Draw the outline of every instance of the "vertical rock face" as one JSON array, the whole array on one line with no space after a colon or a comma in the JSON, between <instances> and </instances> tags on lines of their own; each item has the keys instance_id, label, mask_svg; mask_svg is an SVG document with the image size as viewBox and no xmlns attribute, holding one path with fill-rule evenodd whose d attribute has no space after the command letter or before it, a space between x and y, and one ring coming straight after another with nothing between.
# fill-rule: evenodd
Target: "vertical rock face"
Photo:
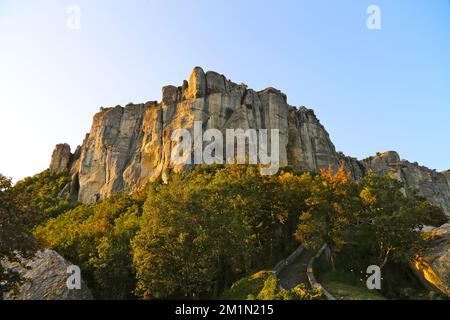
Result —
<instances>
[{"instance_id":1,"label":"vertical rock face","mask_svg":"<svg viewBox=\"0 0 450 320\"><path fill-rule=\"evenodd\" d=\"M139 153L143 138L142 125L145 114L146 107L143 105L129 105L124 108L118 107L103 110L94 116L93 124L90 132L83 143L81 150L81 156L78 165L79 193L78 198L80 202L86 203L90 203L112 193L125 189L129 186L130 177L126 174L126 170L135 156Z\"/></svg>"},{"instance_id":2,"label":"vertical rock face","mask_svg":"<svg viewBox=\"0 0 450 320\"><path fill-rule=\"evenodd\" d=\"M447 180L449 185L450 185L450 170L446 170L448 171L444 171L443 173Z\"/></svg>"},{"instance_id":3,"label":"vertical rock face","mask_svg":"<svg viewBox=\"0 0 450 320\"><path fill-rule=\"evenodd\" d=\"M196 66L193 70L189 79L189 83L187 92L185 98L188 99L195 99L204 97L206 93L206 81L205 74L202 68Z\"/></svg>"},{"instance_id":4,"label":"vertical rock face","mask_svg":"<svg viewBox=\"0 0 450 320\"><path fill-rule=\"evenodd\" d=\"M60 144L56 145L51 158L50 169L51 173L59 173L69 168L69 167L71 160L72 155L70 146L67 144Z\"/></svg>"},{"instance_id":5,"label":"vertical rock face","mask_svg":"<svg viewBox=\"0 0 450 320\"><path fill-rule=\"evenodd\" d=\"M289 155L289 163L296 167L306 171L317 171L322 168L326 168L330 165L336 168L341 162L331 141L327 132L315 115L313 110L302 107L298 110L292 109L289 115L289 145L288 149Z\"/></svg>"},{"instance_id":6,"label":"vertical rock face","mask_svg":"<svg viewBox=\"0 0 450 320\"><path fill-rule=\"evenodd\" d=\"M161 103L155 102L103 109L95 115L92 126L81 147L71 156L69 145L58 145L55 149L50 167L55 172L69 168L72 174L71 192L81 203L92 203L117 191L137 189L147 182L161 178L165 179L170 169L178 172L188 169L191 165L173 165L170 160L173 143L170 138L175 129L185 128L193 135L195 121L201 121L203 130L213 128L219 130L225 135L225 129L279 129L280 147L280 165L289 165L305 171L317 171L330 165L335 168L342 164L350 171L355 179L362 177L370 170L380 173L392 173L409 187L416 188L432 202L441 206L450 214L450 189L447 175L401 160L396 152L388 152L360 161L337 152L327 132L315 115L314 111L304 107L296 108L288 104L286 95L280 91L270 87L261 91L255 91L242 84L236 84L216 72L210 71L205 73L200 67L195 67L190 75L189 82L185 80L181 86L163 86Z\"/></svg>"}]
</instances>

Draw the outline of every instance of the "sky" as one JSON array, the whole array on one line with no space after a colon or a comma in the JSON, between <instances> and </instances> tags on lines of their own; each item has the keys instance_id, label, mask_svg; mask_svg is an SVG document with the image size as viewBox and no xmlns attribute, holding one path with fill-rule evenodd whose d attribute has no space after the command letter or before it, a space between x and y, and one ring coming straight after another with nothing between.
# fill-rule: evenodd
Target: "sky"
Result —
<instances>
[{"instance_id":1,"label":"sky","mask_svg":"<svg viewBox=\"0 0 450 320\"><path fill-rule=\"evenodd\" d=\"M161 87L168 84L181 85L182 79L188 79L193 66L198 66L224 74L233 81L257 90L272 86L285 92L291 105L313 108L339 151L358 158L365 158L380 151L395 150L404 158L441 171L450 168L450 0L327 0L295 0L291 1L235 0L116 0L0 0L0 172L17 180L47 169L55 143L68 142L74 150L90 129L93 115L102 107L161 99ZM380 9L381 30L370 30L367 26L367 7L374 4ZM78 15L69 9L74 6L80 10ZM79 28L73 28L72 21L79 21Z\"/></svg>"}]
</instances>

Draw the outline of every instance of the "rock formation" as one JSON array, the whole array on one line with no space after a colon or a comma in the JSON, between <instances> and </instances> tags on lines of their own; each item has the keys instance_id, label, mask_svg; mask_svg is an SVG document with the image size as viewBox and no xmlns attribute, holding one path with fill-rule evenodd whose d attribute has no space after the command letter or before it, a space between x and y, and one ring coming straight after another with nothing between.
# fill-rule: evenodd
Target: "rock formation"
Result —
<instances>
[{"instance_id":1,"label":"rock formation","mask_svg":"<svg viewBox=\"0 0 450 320\"><path fill-rule=\"evenodd\" d=\"M53 152L50 165L50 170L55 173L58 173L63 171L69 167L71 160L72 155L71 153L71 149L69 145L65 143L65 144L57 144Z\"/></svg>"},{"instance_id":2,"label":"rock formation","mask_svg":"<svg viewBox=\"0 0 450 320\"><path fill-rule=\"evenodd\" d=\"M442 172L446 178L449 184L450 184L450 170L449 170Z\"/></svg>"},{"instance_id":3,"label":"rock formation","mask_svg":"<svg viewBox=\"0 0 450 320\"><path fill-rule=\"evenodd\" d=\"M425 197L430 202L439 206L450 216L450 183L444 174L405 160L401 160L398 154L393 151L383 153L379 153L374 157L368 158L362 161L363 165L368 169L380 174L385 174L389 173L404 183L406 191L410 188L417 190L421 196Z\"/></svg>"},{"instance_id":4,"label":"rock formation","mask_svg":"<svg viewBox=\"0 0 450 320\"><path fill-rule=\"evenodd\" d=\"M93 295L82 279L81 284L81 289L76 289L70 290L67 288L66 281L69 275L66 273L69 264L64 258L54 251L48 250L37 252L34 258L29 261L22 259L21 263L6 261L1 261L5 268L18 272L23 280L23 282L18 289L5 293L3 298L6 300L93 300Z\"/></svg>"},{"instance_id":5,"label":"rock formation","mask_svg":"<svg viewBox=\"0 0 450 320\"><path fill-rule=\"evenodd\" d=\"M450 270L448 266L450 265L450 224L446 224L438 228L434 228L432 231L428 232L430 239L431 237L430 244L416 260L413 265L413 267L420 277L426 284L430 285L442 293L450 297Z\"/></svg>"},{"instance_id":6,"label":"rock formation","mask_svg":"<svg viewBox=\"0 0 450 320\"><path fill-rule=\"evenodd\" d=\"M223 132L227 129L280 129L280 165L288 165L302 170L317 171L330 165L335 168L342 164L351 171L354 178L360 178L370 170L380 173L391 173L404 182L407 188L413 187L432 202L439 205L450 215L450 189L448 176L406 161L401 161L397 153L388 152L360 161L337 152L327 132L312 110L303 107L297 108L288 104L286 95L277 89L270 88L260 91L255 91L242 84L233 83L222 75L211 71L205 73L200 67L195 67L188 81L184 80L181 86L165 86L162 90L161 102L152 101L144 104L130 104L125 107L103 108L94 117L92 126L82 145L74 154L70 154L70 148L66 145L57 145L52 158L50 169L56 172L68 168L72 175L71 194L82 203L92 203L115 192L123 190L135 190L147 182L166 177L170 169L178 172L188 169L189 165L173 165L170 161L170 153L172 149L171 133L176 129L183 128L193 131L193 121L201 121L203 129L215 128Z\"/></svg>"}]
</instances>

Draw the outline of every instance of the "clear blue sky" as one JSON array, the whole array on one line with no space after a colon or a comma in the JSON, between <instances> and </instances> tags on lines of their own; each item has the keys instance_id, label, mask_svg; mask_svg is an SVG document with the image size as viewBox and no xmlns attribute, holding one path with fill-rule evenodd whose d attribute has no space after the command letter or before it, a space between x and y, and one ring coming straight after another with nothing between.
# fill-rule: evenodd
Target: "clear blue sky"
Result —
<instances>
[{"instance_id":1,"label":"clear blue sky","mask_svg":"<svg viewBox=\"0 0 450 320\"><path fill-rule=\"evenodd\" d=\"M254 1L231 0L165 1L139 0L122 1L104 0L38 0L0 0L0 172L18 179L39 172L48 166L55 143L68 142L74 148L81 143L91 124L92 117L99 107L160 99L162 85L179 84L188 77L193 66L200 65L206 70L216 70L236 82L243 82L258 90L271 85L287 93L290 104L312 107L329 132L338 150L359 158L367 157L378 151L397 150L403 158L440 170L450 169L450 2L446 0L366 0ZM382 30L371 31L366 28L366 8L372 4L379 5L382 17ZM66 7L73 3L81 8L81 29L77 31L66 28Z\"/></svg>"}]
</instances>

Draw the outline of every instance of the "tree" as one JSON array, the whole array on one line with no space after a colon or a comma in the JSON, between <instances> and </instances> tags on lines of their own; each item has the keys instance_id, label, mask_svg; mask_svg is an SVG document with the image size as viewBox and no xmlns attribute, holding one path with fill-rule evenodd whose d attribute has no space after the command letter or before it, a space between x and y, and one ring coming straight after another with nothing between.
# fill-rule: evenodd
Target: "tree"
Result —
<instances>
[{"instance_id":1,"label":"tree","mask_svg":"<svg viewBox=\"0 0 450 320\"><path fill-rule=\"evenodd\" d=\"M400 182L386 175L382 176L369 172L370 173L359 182L360 188L360 197L363 205L361 214L358 223L355 228L354 236L359 244L360 249L363 249L365 255L372 258L374 262L382 268L392 259L406 261L415 255L420 248L422 243L422 239L419 228L423 222L431 218L426 216L427 212L422 211L423 207L430 207L426 204L418 202L416 198L406 198L402 192L403 184Z\"/></svg>"},{"instance_id":2,"label":"tree","mask_svg":"<svg viewBox=\"0 0 450 320\"><path fill-rule=\"evenodd\" d=\"M136 284L131 255L130 243L139 228L139 222L141 217L143 200L140 195L129 195L125 193L119 193L94 204L88 205L81 205L45 222L35 228L34 235L45 247L54 249L63 255L68 260L80 266L83 271L83 276L92 290L95 297L103 299L127 299L135 297L133 293Z\"/></svg>"},{"instance_id":3,"label":"tree","mask_svg":"<svg viewBox=\"0 0 450 320\"><path fill-rule=\"evenodd\" d=\"M71 181L71 178L68 170L58 173L51 173L49 169L30 177L25 178L19 181L10 189L15 199L16 204L21 206L22 210L29 213L29 223L34 226L50 218L55 217L64 212L74 207L74 204L70 198L68 187Z\"/></svg>"},{"instance_id":4,"label":"tree","mask_svg":"<svg viewBox=\"0 0 450 320\"><path fill-rule=\"evenodd\" d=\"M356 188L356 184L350 179L350 174L345 172L344 166L342 166L334 173L331 166L326 170L321 170L321 174L314 177L311 187L311 194L306 200L307 210L303 212L300 217L300 221L295 234L297 239L307 248L319 249L325 243L329 249L331 261L333 269L335 269L335 258L339 251L347 242L347 237L349 228L356 219L358 214L358 202L355 196Z\"/></svg>"},{"instance_id":5,"label":"tree","mask_svg":"<svg viewBox=\"0 0 450 320\"><path fill-rule=\"evenodd\" d=\"M144 216L140 231L133 241L133 259L137 272L138 285L137 290L143 298L194 298L217 295L223 283L229 281L228 275L247 265L245 256L253 252L245 249L246 229L236 213L243 210L244 202L235 191L237 186L224 183L220 174L199 168L184 178L178 175L173 177L169 184L160 186L157 191L149 194L144 207Z\"/></svg>"},{"instance_id":6,"label":"tree","mask_svg":"<svg viewBox=\"0 0 450 320\"><path fill-rule=\"evenodd\" d=\"M282 257L292 248L293 241L285 236L285 227L289 216L305 203L300 200L302 183L287 175L283 178L276 176L260 176L257 166L204 167L200 166L184 176L174 175L168 185L161 185L156 192L149 193L145 205L141 228L133 242L133 260L137 273L138 285L137 290L143 298L184 298L217 297L220 292L238 278L253 270L272 265ZM283 202L284 198L279 195L281 190L290 190L293 197L286 206ZM299 196L294 196L297 190Z\"/></svg>"},{"instance_id":7,"label":"tree","mask_svg":"<svg viewBox=\"0 0 450 320\"><path fill-rule=\"evenodd\" d=\"M17 203L12 191L12 184L10 179L0 173L0 259L4 258L15 259L18 252L26 256L33 248L35 244L30 234L29 224L27 222L28 214L23 209L20 203ZM14 272L7 271L3 270L2 264L0 262L0 300L4 292L8 291L20 280Z\"/></svg>"}]
</instances>

